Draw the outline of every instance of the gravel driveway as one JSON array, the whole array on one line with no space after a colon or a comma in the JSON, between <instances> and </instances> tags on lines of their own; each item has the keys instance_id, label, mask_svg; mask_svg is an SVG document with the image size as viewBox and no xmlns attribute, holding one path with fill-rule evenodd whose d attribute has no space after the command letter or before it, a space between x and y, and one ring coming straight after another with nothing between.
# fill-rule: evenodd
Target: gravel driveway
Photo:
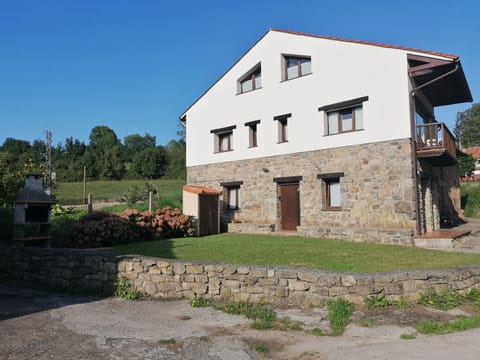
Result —
<instances>
[{"instance_id":1,"label":"gravel driveway","mask_svg":"<svg viewBox=\"0 0 480 360\"><path fill-rule=\"evenodd\" d=\"M100 299L91 297L56 294L33 290L23 284L2 282L0 286L0 359L181 359L303 359L326 359L330 360L359 359L461 359L466 360L480 359L480 329L443 336L418 336L413 340L401 340L399 335L414 331L411 327L386 325L374 327L363 327L350 324L342 337L316 337L301 331L258 331L250 329L248 320L241 316L229 315L211 308L192 308L187 301L131 301L115 298ZM305 326L316 327L325 325L325 313L320 310L291 310L278 310L279 315L303 322ZM259 352L258 344L269 352Z\"/></svg>"}]
</instances>

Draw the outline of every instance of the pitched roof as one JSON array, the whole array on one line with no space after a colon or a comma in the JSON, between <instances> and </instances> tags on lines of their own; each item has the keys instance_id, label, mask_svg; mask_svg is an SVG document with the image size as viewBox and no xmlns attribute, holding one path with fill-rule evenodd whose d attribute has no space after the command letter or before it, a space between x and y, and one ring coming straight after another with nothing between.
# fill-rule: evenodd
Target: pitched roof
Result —
<instances>
[{"instance_id":1,"label":"pitched roof","mask_svg":"<svg viewBox=\"0 0 480 360\"><path fill-rule=\"evenodd\" d=\"M478 147L471 147L467 148L464 152L467 154L471 155L476 159L480 158L480 146Z\"/></svg>"},{"instance_id":2,"label":"pitched roof","mask_svg":"<svg viewBox=\"0 0 480 360\"><path fill-rule=\"evenodd\" d=\"M458 61L459 57L457 55L449 54L427 50L385 44L358 40L351 40L343 38L315 35L299 32L271 28L263 35L247 50L209 87L178 117L183 122L187 111L191 108L214 86L238 63L245 57L248 53L253 48L270 32L278 32L293 35L310 37L336 41L367 45L400 50L415 52L447 58L453 61Z\"/></svg>"},{"instance_id":3,"label":"pitched roof","mask_svg":"<svg viewBox=\"0 0 480 360\"><path fill-rule=\"evenodd\" d=\"M457 60L459 57L456 55L420 49L401 46L380 43L357 40L346 39L344 38L325 36L317 35L278 29L271 29L270 31L280 32L290 34L309 37L338 41L358 44L375 46L379 47L395 49L422 53L427 54L434 56L438 56L448 58L452 60Z\"/></svg>"},{"instance_id":4,"label":"pitched roof","mask_svg":"<svg viewBox=\"0 0 480 360\"><path fill-rule=\"evenodd\" d=\"M221 191L211 188L203 186L191 185L184 185L183 187L183 191L184 191L196 194L204 194L217 195L221 194Z\"/></svg>"}]
</instances>

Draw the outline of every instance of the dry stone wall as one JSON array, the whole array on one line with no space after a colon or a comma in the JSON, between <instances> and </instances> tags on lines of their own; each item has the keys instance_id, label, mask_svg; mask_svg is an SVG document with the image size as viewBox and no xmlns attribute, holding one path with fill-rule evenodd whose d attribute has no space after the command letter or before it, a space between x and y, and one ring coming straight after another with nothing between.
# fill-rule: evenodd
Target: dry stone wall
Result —
<instances>
[{"instance_id":1,"label":"dry stone wall","mask_svg":"<svg viewBox=\"0 0 480 360\"><path fill-rule=\"evenodd\" d=\"M379 273L337 273L318 270L298 268L236 265L182 261L139 256L117 256L110 251L0 247L0 258L3 276L12 279L26 280L48 287L82 291L104 292L113 290L117 279L126 278L137 289L156 299L191 299L195 297L206 297L225 302L247 301L252 303L267 302L274 304L300 306L315 305L332 298L342 298L357 304L364 303L370 296L383 295L390 299L403 299L410 301L418 299L421 294L433 289L437 291L450 290L464 293L480 286L480 266L476 266L444 270L406 271Z\"/></svg>"}]
</instances>

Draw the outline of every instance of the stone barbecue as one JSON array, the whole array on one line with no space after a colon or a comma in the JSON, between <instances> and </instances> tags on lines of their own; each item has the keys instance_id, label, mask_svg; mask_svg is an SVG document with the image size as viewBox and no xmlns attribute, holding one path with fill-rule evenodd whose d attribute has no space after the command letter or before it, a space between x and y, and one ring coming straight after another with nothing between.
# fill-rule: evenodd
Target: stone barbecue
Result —
<instances>
[{"instance_id":1,"label":"stone barbecue","mask_svg":"<svg viewBox=\"0 0 480 360\"><path fill-rule=\"evenodd\" d=\"M15 201L14 226L12 241L19 245L40 246L50 247L51 231L50 210L54 202L50 196L43 188L43 176L35 174L31 174L26 176L25 186L18 194Z\"/></svg>"}]
</instances>

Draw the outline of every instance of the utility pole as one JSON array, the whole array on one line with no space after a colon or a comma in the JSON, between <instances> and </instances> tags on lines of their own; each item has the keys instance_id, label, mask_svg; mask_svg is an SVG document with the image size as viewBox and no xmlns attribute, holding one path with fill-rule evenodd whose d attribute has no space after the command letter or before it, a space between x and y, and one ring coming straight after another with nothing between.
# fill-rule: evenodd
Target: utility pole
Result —
<instances>
[{"instance_id":1,"label":"utility pole","mask_svg":"<svg viewBox=\"0 0 480 360\"><path fill-rule=\"evenodd\" d=\"M86 187L86 166L84 166L83 173L83 194L84 204L87 204L87 200Z\"/></svg>"},{"instance_id":2,"label":"utility pole","mask_svg":"<svg viewBox=\"0 0 480 360\"><path fill-rule=\"evenodd\" d=\"M50 130L46 130L46 150L45 157L46 161L47 177L47 186L48 191L51 191L53 183L52 176L52 133Z\"/></svg>"}]
</instances>

